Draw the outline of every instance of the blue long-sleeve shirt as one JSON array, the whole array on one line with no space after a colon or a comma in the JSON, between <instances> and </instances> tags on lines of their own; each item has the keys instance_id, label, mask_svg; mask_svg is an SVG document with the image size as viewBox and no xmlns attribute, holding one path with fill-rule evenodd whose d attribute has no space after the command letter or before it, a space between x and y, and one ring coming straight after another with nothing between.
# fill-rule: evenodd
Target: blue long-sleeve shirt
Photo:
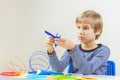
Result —
<instances>
[{"instance_id":1,"label":"blue long-sleeve shirt","mask_svg":"<svg viewBox=\"0 0 120 80\"><path fill-rule=\"evenodd\" d=\"M107 46L100 44L98 44L98 47L92 50L84 50L80 47L82 46L77 44L73 50L71 51L66 50L63 55L60 59L60 61L58 58L55 51L54 51L52 55L49 55L49 59L52 69L55 71L63 72L65 68L69 65L70 61L70 57L72 60L73 65L72 68L72 73L84 74L87 75L91 74L96 75L104 75L107 69L107 61L110 55L110 50Z\"/></svg>"}]
</instances>

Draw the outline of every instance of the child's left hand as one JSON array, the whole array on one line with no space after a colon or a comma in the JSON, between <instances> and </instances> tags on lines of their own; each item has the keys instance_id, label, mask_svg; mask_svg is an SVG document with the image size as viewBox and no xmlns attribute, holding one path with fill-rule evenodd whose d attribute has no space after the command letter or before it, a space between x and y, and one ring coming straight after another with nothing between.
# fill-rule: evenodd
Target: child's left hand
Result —
<instances>
[{"instance_id":1,"label":"child's left hand","mask_svg":"<svg viewBox=\"0 0 120 80\"><path fill-rule=\"evenodd\" d=\"M67 39L63 38L57 38L56 40L55 38L55 43L60 46L64 48L69 50L73 50L75 46L75 45L76 44L71 41Z\"/></svg>"}]
</instances>

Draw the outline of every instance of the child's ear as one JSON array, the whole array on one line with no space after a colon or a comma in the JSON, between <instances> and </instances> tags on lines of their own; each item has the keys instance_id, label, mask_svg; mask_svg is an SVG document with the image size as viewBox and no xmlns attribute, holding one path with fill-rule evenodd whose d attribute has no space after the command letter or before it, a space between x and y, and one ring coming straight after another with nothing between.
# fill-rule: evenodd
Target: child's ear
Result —
<instances>
[{"instance_id":1,"label":"child's ear","mask_svg":"<svg viewBox=\"0 0 120 80\"><path fill-rule=\"evenodd\" d=\"M100 33L100 31L98 31L94 33L96 34L94 35L99 35Z\"/></svg>"}]
</instances>

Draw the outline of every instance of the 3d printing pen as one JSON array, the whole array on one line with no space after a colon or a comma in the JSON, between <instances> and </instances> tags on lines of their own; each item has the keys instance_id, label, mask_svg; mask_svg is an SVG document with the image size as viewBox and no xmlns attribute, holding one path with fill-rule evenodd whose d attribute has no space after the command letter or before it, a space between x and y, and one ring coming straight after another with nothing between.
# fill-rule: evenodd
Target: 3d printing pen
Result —
<instances>
[{"instance_id":1,"label":"3d printing pen","mask_svg":"<svg viewBox=\"0 0 120 80\"><path fill-rule=\"evenodd\" d=\"M62 36L58 35L58 33L55 34L57 35L54 35L51 33L47 31L44 31L46 34L54 38L60 38ZM55 44L55 48L57 45L58 44Z\"/></svg>"},{"instance_id":2,"label":"3d printing pen","mask_svg":"<svg viewBox=\"0 0 120 80\"><path fill-rule=\"evenodd\" d=\"M41 75L52 75L50 74L58 75L63 73L59 72L58 72L46 70L37 70L36 74Z\"/></svg>"}]
</instances>

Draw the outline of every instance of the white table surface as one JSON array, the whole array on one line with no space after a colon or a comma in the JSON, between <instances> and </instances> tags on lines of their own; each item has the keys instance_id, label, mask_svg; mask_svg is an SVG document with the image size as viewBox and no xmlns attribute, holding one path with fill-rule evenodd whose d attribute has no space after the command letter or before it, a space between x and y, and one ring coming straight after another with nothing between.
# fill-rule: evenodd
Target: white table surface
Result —
<instances>
[{"instance_id":1,"label":"white table surface","mask_svg":"<svg viewBox=\"0 0 120 80\"><path fill-rule=\"evenodd\" d=\"M97 78L101 80L120 80L120 76L113 76L101 75L83 75L86 77Z\"/></svg>"},{"instance_id":2,"label":"white table surface","mask_svg":"<svg viewBox=\"0 0 120 80\"><path fill-rule=\"evenodd\" d=\"M98 78L98 80L120 80L120 76L113 76L99 75L79 75L81 76L77 75L75 76L83 77L94 78ZM46 79L42 79L36 78L30 79L32 78L22 78L8 77L0 76L0 80L48 80Z\"/></svg>"}]
</instances>

